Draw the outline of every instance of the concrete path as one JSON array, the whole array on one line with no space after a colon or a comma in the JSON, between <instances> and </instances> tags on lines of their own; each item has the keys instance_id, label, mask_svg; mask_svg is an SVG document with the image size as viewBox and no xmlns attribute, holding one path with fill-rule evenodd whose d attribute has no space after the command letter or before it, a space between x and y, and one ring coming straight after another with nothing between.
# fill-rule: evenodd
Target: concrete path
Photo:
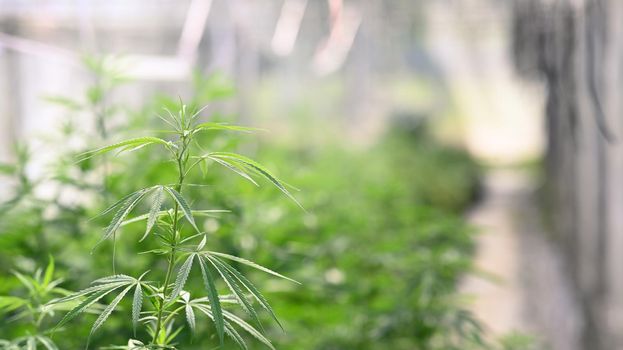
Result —
<instances>
[{"instance_id":1,"label":"concrete path","mask_svg":"<svg viewBox=\"0 0 623 350\"><path fill-rule=\"evenodd\" d=\"M475 298L470 308L488 329L492 337L499 337L512 332L519 332L533 336L540 343L535 349L568 350L578 350L578 338L581 327L578 311L560 254L548 239L539 222L540 217L534 196L534 186L529 177L516 171L491 171L485 181L485 198L469 215L470 222L479 228L481 233L477 242L476 267L484 276L472 275L465 279L461 290Z\"/></svg>"}]
</instances>

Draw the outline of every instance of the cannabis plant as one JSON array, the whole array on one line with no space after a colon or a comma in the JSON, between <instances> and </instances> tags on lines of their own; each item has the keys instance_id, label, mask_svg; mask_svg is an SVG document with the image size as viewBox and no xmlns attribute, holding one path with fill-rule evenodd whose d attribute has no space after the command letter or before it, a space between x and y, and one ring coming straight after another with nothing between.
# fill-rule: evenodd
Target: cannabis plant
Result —
<instances>
[{"instance_id":1,"label":"cannabis plant","mask_svg":"<svg viewBox=\"0 0 623 350\"><path fill-rule=\"evenodd\" d=\"M274 348L266 337L258 312L257 305L281 326L267 300L250 280L231 264L245 265L283 279L292 280L278 273L243 258L208 249L209 236L198 227L195 217L210 215L219 210L193 209L183 194L185 187L200 188L200 184L188 184L184 181L190 173L199 169L207 171L209 163L222 166L256 185L256 177L263 177L298 204L284 183L260 164L244 156L234 153L203 150L197 139L199 133L214 131L250 132L255 129L238 126L198 121L200 111L190 114L185 105L181 105L179 111L159 117L172 128L166 132L170 138L148 136L130 139L81 154L81 161L115 151L119 153L133 151L149 146L158 146L164 149L177 170L177 180L172 184L157 184L136 190L110 206L101 215L113 214L109 225L105 228L99 244L110 239L114 242L116 232L124 225L136 222L145 222L145 231L139 241L154 240L159 247L143 253L159 255L168 267L162 271L145 271L138 276L130 276L113 271L113 275L94 280L90 287L53 301L50 305L79 301L60 321L56 327L61 327L110 296L115 296L102 310L92 326L87 344L94 333L99 330L125 297L131 299L131 318L136 338L137 327L150 337L146 339L130 339L127 348L138 349L174 349L174 338L181 332L184 321L193 333L197 325L196 314L202 314L211 320L221 345L226 335L242 348L248 348L240 331L244 331L267 346ZM184 289L193 267L200 272L205 291L204 295L194 296ZM142 201L150 201L144 214L129 217ZM249 323L235 313L234 307L241 309L251 318ZM223 281L228 294L223 294L218 279Z\"/></svg>"},{"instance_id":2,"label":"cannabis plant","mask_svg":"<svg viewBox=\"0 0 623 350\"><path fill-rule=\"evenodd\" d=\"M31 277L18 272L13 273L25 291L17 295L10 295L0 296L0 315L5 316L6 326L13 325L20 328L21 335L13 339L0 339L0 349L5 350L37 349L39 345L48 350L58 350L57 346L50 337L51 330L49 321L54 317L56 312L62 310L63 305L47 305L48 302L56 298L67 296L70 292L60 287L62 279L54 279L54 261L51 256L49 262L45 270L37 269Z\"/></svg>"},{"instance_id":3,"label":"cannabis plant","mask_svg":"<svg viewBox=\"0 0 623 350\"><path fill-rule=\"evenodd\" d=\"M111 129L111 119L120 106L112 103L110 97L116 88L126 81L117 68L115 60L111 57L99 58L86 57L83 65L92 75L93 83L86 87L84 97L73 97L57 95L44 97L46 101L61 108L64 120L58 129L49 130L38 138L38 142L26 142L14 145L13 162L0 164L0 176L7 178L12 186L6 191L11 196L0 204L0 252L0 276L18 264L17 257L24 257L39 265L45 265L48 254L53 254L62 260L63 256L58 255L60 244L65 255L69 255L66 238L71 235L77 246L86 231L81 219L89 209L80 201L73 200L76 192L87 193L85 197L100 196L107 198L109 173L106 159L102 160L97 174L93 174L90 163L75 164L75 144L94 138L105 142ZM91 116L93 133L85 123L79 124L83 116ZM101 183L94 184L87 179L102 173ZM37 174L30 170L42 166L47 170ZM54 150L52 155L44 150Z\"/></svg>"}]
</instances>

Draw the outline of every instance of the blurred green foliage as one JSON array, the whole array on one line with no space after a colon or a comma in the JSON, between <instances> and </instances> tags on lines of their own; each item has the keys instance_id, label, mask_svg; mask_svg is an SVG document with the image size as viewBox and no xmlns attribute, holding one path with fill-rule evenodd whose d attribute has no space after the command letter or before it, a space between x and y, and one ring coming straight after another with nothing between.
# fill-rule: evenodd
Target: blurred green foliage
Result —
<instances>
[{"instance_id":1,"label":"blurred green foliage","mask_svg":"<svg viewBox=\"0 0 623 350\"><path fill-rule=\"evenodd\" d=\"M268 338L280 349L458 349L485 348L482 330L455 292L459 278L470 271L474 232L460 216L477 197L479 169L466 153L440 144L429 136L425 125L403 120L397 123L379 141L364 149L352 149L337 140L332 143L279 143L268 133L259 133L259 140L239 135L204 133L202 143L214 150L241 150L272 169L278 169L281 178L301 189L294 194L307 211L284 199L278 190L266 185L258 189L243 179L218 167L211 167L187 182L204 184L184 188L185 193L197 207L232 211L198 222L209 235L209 248L247 258L302 282L302 286L279 282L238 265L265 293L287 331L267 325ZM48 254L55 255L57 274L65 279L62 288L74 290L86 286L90 280L111 274L111 243L106 243L90 254L108 218L88 220L108 205L111 198L118 198L148 185L173 182L176 177L174 165L165 162L155 149L140 150L125 158L108 157L105 166L94 159L76 166L74 155L84 149L78 147L52 163L45 178L31 179L18 170L29 166L27 157L20 157L15 165L3 165L6 175L15 180L14 196L2 209L0 221L0 295L20 296L19 282L9 271L31 273L48 262ZM148 241L138 243L145 226L126 225L117 239L117 271L133 276L146 269L165 270L151 254L135 256L134 252L154 249ZM92 347L126 344L133 331L127 327L130 305L122 303L123 309L113 314L105 327L91 338ZM162 130L156 115L163 107L176 105L178 100L160 96L142 109L128 114L124 136L136 136L135 129ZM195 93L189 100L193 108L214 99L224 97L233 90L219 78L202 79L197 75ZM209 349L219 344L210 322L199 319L192 343L187 330L179 338L179 349ZM85 322L78 321L51 337L63 349L82 348L93 320L84 315ZM29 325L10 321L11 310L0 315L0 338L12 339L29 333ZM84 134L80 138L99 144L105 135ZM84 104L57 98L71 108L70 113ZM54 188L51 196L38 195L37 187ZM204 287L190 284L186 288L192 293ZM106 134L120 134L108 126ZM254 350L262 345L249 342Z\"/></svg>"},{"instance_id":2,"label":"blurred green foliage","mask_svg":"<svg viewBox=\"0 0 623 350\"><path fill-rule=\"evenodd\" d=\"M274 191L265 191L260 194L242 193L245 206L238 234L233 234L234 246L246 247L248 251L239 252L301 280L304 286L282 293L275 306L288 331L277 343L287 349L441 349L464 348L482 332L456 299L456 282L470 267L473 232L460 217L460 213L470 204L476 189L478 168L464 153L402 134L397 129L371 148L359 151L349 151L338 145L323 145L315 148L301 147L290 149L260 145L260 160L280 165L291 181L301 188L300 198L309 211L302 219L293 206L273 199ZM455 191L430 189L444 184Z\"/></svg>"}]
</instances>

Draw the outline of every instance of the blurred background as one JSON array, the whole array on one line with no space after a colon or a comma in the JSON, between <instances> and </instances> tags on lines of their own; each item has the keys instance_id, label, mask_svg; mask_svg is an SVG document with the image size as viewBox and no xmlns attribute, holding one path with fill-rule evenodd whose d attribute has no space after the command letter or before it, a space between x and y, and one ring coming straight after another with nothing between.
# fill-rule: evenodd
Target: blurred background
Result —
<instances>
[{"instance_id":1,"label":"blurred background","mask_svg":"<svg viewBox=\"0 0 623 350\"><path fill-rule=\"evenodd\" d=\"M266 185L258 189L218 170L196 180L210 186L187 192L195 204L232 211L201 222L215 248L248 258L301 281L303 286L284 285L248 271L272 303L287 332L267 326L266 332L278 349L623 349L623 234L623 189L618 180L623 174L620 83L623 3L613 0L336 0L34 1L0 0L0 229L0 295L27 296L15 272L32 276L54 256L56 273L67 289L80 290L93 279L111 274L112 243L90 253L106 220L88 220L111 203L140 187L174 180L174 172L155 151L142 150L127 156L75 164L75 155L85 150L165 128L156 115L183 102L195 109L207 105L203 118L269 129L254 136L211 135L204 142L217 149L241 150L262 162L300 190L295 195L308 211L302 211ZM118 269L132 275L158 266L153 257L134 253L150 249L149 243L137 243L142 227L126 226L116 251ZM91 340L93 348L124 344L132 335L125 306ZM0 298L0 339L13 340L40 330ZM88 315L72 325L71 335L53 337L61 350L82 347L95 317ZM179 338L179 349L211 348L217 345L211 323L200 319L199 336L188 342L185 328ZM250 349L262 348L249 340Z\"/></svg>"}]
</instances>

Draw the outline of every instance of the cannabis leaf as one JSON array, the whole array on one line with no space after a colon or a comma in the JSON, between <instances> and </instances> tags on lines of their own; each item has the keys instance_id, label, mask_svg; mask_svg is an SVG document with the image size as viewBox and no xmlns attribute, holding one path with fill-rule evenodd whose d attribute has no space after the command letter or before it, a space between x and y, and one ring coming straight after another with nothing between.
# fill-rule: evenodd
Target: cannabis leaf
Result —
<instances>
[{"instance_id":1,"label":"cannabis leaf","mask_svg":"<svg viewBox=\"0 0 623 350\"><path fill-rule=\"evenodd\" d=\"M263 327L255 310L252 305L247 299L242 289L237 281L220 261L209 256L203 256L213 266L222 278L240 306L253 320L262 330Z\"/></svg>"},{"instance_id":2,"label":"cannabis leaf","mask_svg":"<svg viewBox=\"0 0 623 350\"><path fill-rule=\"evenodd\" d=\"M302 205L299 203L286 187L286 185L261 164L249 158L235 153L227 152L210 152L205 157L213 160L242 176L248 180L250 179L249 173L260 175L268 180L283 193L303 209ZM257 185L257 183L251 179L251 182Z\"/></svg>"},{"instance_id":3,"label":"cannabis leaf","mask_svg":"<svg viewBox=\"0 0 623 350\"><path fill-rule=\"evenodd\" d=\"M302 284L297 281L282 275L276 272L258 264L248 260L242 258L227 254L219 252L209 251L205 251L204 254L209 255L215 256L231 260L245 265L264 272L283 279L299 284Z\"/></svg>"},{"instance_id":4,"label":"cannabis leaf","mask_svg":"<svg viewBox=\"0 0 623 350\"><path fill-rule=\"evenodd\" d=\"M186 260L179 269L177 277L174 286L173 290L170 296L170 300L175 300L180 294L186 282L192 266L193 261L196 255L194 254L190 254Z\"/></svg>"},{"instance_id":5,"label":"cannabis leaf","mask_svg":"<svg viewBox=\"0 0 623 350\"><path fill-rule=\"evenodd\" d=\"M223 344L224 332L224 322L222 310L220 301L217 290L216 291L215 281L204 259L200 257L199 262L202 274L203 281L206 289L208 293L208 299L212 308L213 319L215 324L215 327L217 331L221 345Z\"/></svg>"},{"instance_id":6,"label":"cannabis leaf","mask_svg":"<svg viewBox=\"0 0 623 350\"><path fill-rule=\"evenodd\" d=\"M133 151L141 148L148 145L155 144L160 144L165 146L169 148L176 147L173 143L169 142L157 137L145 136L147 137L141 137L130 139L89 151L83 153L78 156L79 158L78 163L98 155L104 154L110 152L114 150L118 150L118 154L127 151Z\"/></svg>"},{"instance_id":7,"label":"cannabis leaf","mask_svg":"<svg viewBox=\"0 0 623 350\"><path fill-rule=\"evenodd\" d=\"M121 293L117 295L111 303L104 310L99 316L92 327L90 332L90 336L105 322L123 298L131 289L135 287L135 285L130 285L124 289Z\"/></svg>"},{"instance_id":8,"label":"cannabis leaf","mask_svg":"<svg viewBox=\"0 0 623 350\"><path fill-rule=\"evenodd\" d=\"M124 220L128 215L134 208L145 196L152 188L147 189L143 189L135 192L128 198L118 206L119 208L109 225L106 228L104 233L102 237L95 246L94 249L100 244L114 234L121 225Z\"/></svg>"},{"instance_id":9,"label":"cannabis leaf","mask_svg":"<svg viewBox=\"0 0 623 350\"><path fill-rule=\"evenodd\" d=\"M163 187L169 194L177 203L182 210L183 214L197 232L202 232L198 228L194 220L192 212L190 207L184 198L179 192L174 189L170 187Z\"/></svg>"},{"instance_id":10,"label":"cannabis leaf","mask_svg":"<svg viewBox=\"0 0 623 350\"><path fill-rule=\"evenodd\" d=\"M55 327L56 330L79 315L87 311L106 296L117 290L123 288L121 292L114 298L112 302L103 309L94 323L91 329L89 337L98 329L103 325L110 315L117 307L120 302L131 289L135 288L133 303L132 315L133 321L138 321L138 317L142 303L142 299L143 295L142 290L143 286L153 291L153 287L142 279L146 272L137 279L126 275L114 275L105 277L92 282L93 286L65 297L51 301L49 305L64 303L77 299L85 298L81 302L67 313Z\"/></svg>"},{"instance_id":11,"label":"cannabis leaf","mask_svg":"<svg viewBox=\"0 0 623 350\"><path fill-rule=\"evenodd\" d=\"M272 350L276 350L272 344L263 334L248 323L232 313L228 311L223 311L224 321L224 332L238 344L243 349L248 349L246 343L242 337L234 327L233 325L236 325L249 334L257 339ZM215 322L215 318L213 310L213 305L205 303L205 300L197 299L190 302L190 305L205 314Z\"/></svg>"},{"instance_id":12,"label":"cannabis leaf","mask_svg":"<svg viewBox=\"0 0 623 350\"><path fill-rule=\"evenodd\" d=\"M143 294L141 284L137 282L135 289L132 306L132 320L134 336L136 336L136 330L139 320L142 307L143 298Z\"/></svg>"},{"instance_id":13,"label":"cannabis leaf","mask_svg":"<svg viewBox=\"0 0 623 350\"><path fill-rule=\"evenodd\" d=\"M158 186L155 192L151 208L149 212L144 236L139 240L142 241L147 237L153 227L155 223L158 218L164 197L164 186Z\"/></svg>"},{"instance_id":14,"label":"cannabis leaf","mask_svg":"<svg viewBox=\"0 0 623 350\"><path fill-rule=\"evenodd\" d=\"M196 319L194 311L191 304L190 303L190 294L187 292L183 292L181 296L183 301L185 305L184 306L186 318L188 324L193 334L195 333L196 325Z\"/></svg>"},{"instance_id":15,"label":"cannabis leaf","mask_svg":"<svg viewBox=\"0 0 623 350\"><path fill-rule=\"evenodd\" d=\"M256 287L245 277L238 271L229 265L218 259L213 258L218 261L219 265L226 269L229 273L237 279L238 283L245 287L246 289L254 298L271 316L278 325L283 329L282 325L277 318L272 308L268 303L268 302Z\"/></svg>"},{"instance_id":16,"label":"cannabis leaf","mask_svg":"<svg viewBox=\"0 0 623 350\"><path fill-rule=\"evenodd\" d=\"M199 124L194 127L194 133L201 131L215 130L226 131L233 131L247 132L259 131L263 129L233 125L229 125L224 123L204 122Z\"/></svg>"}]
</instances>

